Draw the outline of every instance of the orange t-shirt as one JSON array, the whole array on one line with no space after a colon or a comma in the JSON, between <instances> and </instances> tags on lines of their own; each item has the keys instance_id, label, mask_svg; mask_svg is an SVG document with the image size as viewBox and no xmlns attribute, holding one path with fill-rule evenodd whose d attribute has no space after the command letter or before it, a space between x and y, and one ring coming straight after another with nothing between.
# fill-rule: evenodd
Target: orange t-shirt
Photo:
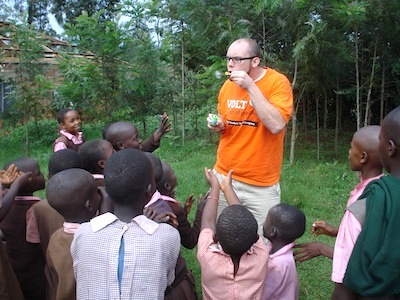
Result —
<instances>
[{"instance_id":1,"label":"orange t-shirt","mask_svg":"<svg viewBox=\"0 0 400 300\"><path fill-rule=\"evenodd\" d=\"M234 169L233 178L252 185L261 186L270 186L279 182L283 156L283 144L285 129L278 134L273 134L263 125L250 101L247 91L228 79L221 88L218 99L218 113L223 118L226 129L221 137L217 154L217 161L214 167L217 171L223 174L227 174L230 169ZM266 74L255 83L262 92L266 99L278 109L284 119L288 122L292 113L293 99L292 89L289 81L286 77L275 70L268 67Z\"/></svg>"}]
</instances>

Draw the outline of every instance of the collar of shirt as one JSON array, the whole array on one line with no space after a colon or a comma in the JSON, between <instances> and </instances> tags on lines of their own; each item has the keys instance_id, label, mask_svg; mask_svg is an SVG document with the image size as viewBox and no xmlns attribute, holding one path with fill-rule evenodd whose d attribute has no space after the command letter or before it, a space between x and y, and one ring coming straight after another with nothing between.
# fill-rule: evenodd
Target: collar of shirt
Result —
<instances>
[{"instance_id":1,"label":"collar of shirt","mask_svg":"<svg viewBox=\"0 0 400 300\"><path fill-rule=\"evenodd\" d=\"M19 200L32 201L41 201L42 199L38 197L34 196L17 196L13 199L19 201Z\"/></svg>"},{"instance_id":2,"label":"collar of shirt","mask_svg":"<svg viewBox=\"0 0 400 300\"><path fill-rule=\"evenodd\" d=\"M74 234L80 225L80 223L76 223L64 222L63 224L63 228L65 233Z\"/></svg>"},{"instance_id":3,"label":"collar of shirt","mask_svg":"<svg viewBox=\"0 0 400 300\"><path fill-rule=\"evenodd\" d=\"M92 174L93 178L96 179L104 179L104 175L102 174Z\"/></svg>"},{"instance_id":4,"label":"collar of shirt","mask_svg":"<svg viewBox=\"0 0 400 300\"><path fill-rule=\"evenodd\" d=\"M288 251L289 251L294 247L295 243L296 242L291 242L293 243L290 243L281 248L274 253L272 255L270 252L269 257L272 258L282 255ZM269 245L267 245L268 250L270 251L272 249L272 245L270 242Z\"/></svg>"},{"instance_id":5,"label":"collar of shirt","mask_svg":"<svg viewBox=\"0 0 400 300\"><path fill-rule=\"evenodd\" d=\"M161 194L160 197L161 198L166 201L174 202L175 203L179 203L178 201L168 196L164 195Z\"/></svg>"},{"instance_id":6,"label":"collar of shirt","mask_svg":"<svg viewBox=\"0 0 400 300\"><path fill-rule=\"evenodd\" d=\"M366 187L366 185L368 185L371 181L376 180L385 175L383 173L375 177L370 178L363 180L362 177L360 177L361 181L360 183L356 185L355 190L360 190L362 188Z\"/></svg>"},{"instance_id":7,"label":"collar of shirt","mask_svg":"<svg viewBox=\"0 0 400 300\"><path fill-rule=\"evenodd\" d=\"M219 242L212 244L209 246L209 250L212 252L219 253L223 255L229 256L229 254L225 253L222 247ZM254 253L253 246L249 247L251 248L245 252L250 255Z\"/></svg>"},{"instance_id":8,"label":"collar of shirt","mask_svg":"<svg viewBox=\"0 0 400 300\"><path fill-rule=\"evenodd\" d=\"M154 194L153 194L151 199L150 200L145 206L146 207L150 206L151 204L155 202L161 198L161 195L158 190L155 190Z\"/></svg>"},{"instance_id":9,"label":"collar of shirt","mask_svg":"<svg viewBox=\"0 0 400 300\"><path fill-rule=\"evenodd\" d=\"M96 232L104 228L108 225L116 221L117 220L119 220L118 217L113 214L109 212L108 212L94 218L90 220L91 227L93 232ZM149 219L143 215L140 215L133 218L131 222L134 222L140 227L147 233L150 235L154 233L157 229L159 226L159 224Z\"/></svg>"},{"instance_id":10,"label":"collar of shirt","mask_svg":"<svg viewBox=\"0 0 400 300\"><path fill-rule=\"evenodd\" d=\"M83 142L82 137L82 132L78 132L78 134L77 135L73 135L70 133L64 130L62 130L61 129L60 134L64 135L67 139L71 140L74 144L81 144Z\"/></svg>"}]
</instances>

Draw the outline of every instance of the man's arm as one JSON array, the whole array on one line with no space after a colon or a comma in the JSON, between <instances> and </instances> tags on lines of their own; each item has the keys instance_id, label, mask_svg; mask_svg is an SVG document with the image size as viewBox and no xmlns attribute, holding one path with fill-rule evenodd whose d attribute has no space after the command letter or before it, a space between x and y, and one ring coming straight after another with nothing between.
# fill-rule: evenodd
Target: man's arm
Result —
<instances>
[{"instance_id":1,"label":"man's arm","mask_svg":"<svg viewBox=\"0 0 400 300\"><path fill-rule=\"evenodd\" d=\"M232 71L230 79L241 87L247 90L251 101L256 111L257 115L265 127L269 129L273 134L277 134L283 130L287 126L286 120L282 116L280 112L263 94L254 81L246 72L242 71Z\"/></svg>"}]
</instances>

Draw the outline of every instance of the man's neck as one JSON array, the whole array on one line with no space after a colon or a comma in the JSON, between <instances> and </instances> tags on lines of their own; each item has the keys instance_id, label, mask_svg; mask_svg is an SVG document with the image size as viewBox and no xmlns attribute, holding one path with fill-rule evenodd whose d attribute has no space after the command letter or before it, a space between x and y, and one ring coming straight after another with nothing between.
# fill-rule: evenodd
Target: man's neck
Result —
<instances>
[{"instance_id":1,"label":"man's neck","mask_svg":"<svg viewBox=\"0 0 400 300\"><path fill-rule=\"evenodd\" d=\"M267 70L263 68L258 66L258 67L252 69L249 75L255 82L261 79L265 74Z\"/></svg>"}]
</instances>

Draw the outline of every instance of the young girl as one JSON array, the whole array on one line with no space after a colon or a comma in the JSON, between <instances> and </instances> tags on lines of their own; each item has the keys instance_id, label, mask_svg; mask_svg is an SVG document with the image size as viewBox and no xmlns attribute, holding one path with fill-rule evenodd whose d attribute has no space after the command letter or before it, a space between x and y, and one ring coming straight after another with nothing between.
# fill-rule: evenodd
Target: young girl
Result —
<instances>
[{"instance_id":1,"label":"young girl","mask_svg":"<svg viewBox=\"0 0 400 300\"><path fill-rule=\"evenodd\" d=\"M59 137L55 141L53 147L54 152L64 149L69 148L73 150L78 151L80 146L84 143L85 139L81 131L81 119L79 113L72 109L66 108L60 110L57 114L57 120L61 129L59 132Z\"/></svg>"}]
</instances>

